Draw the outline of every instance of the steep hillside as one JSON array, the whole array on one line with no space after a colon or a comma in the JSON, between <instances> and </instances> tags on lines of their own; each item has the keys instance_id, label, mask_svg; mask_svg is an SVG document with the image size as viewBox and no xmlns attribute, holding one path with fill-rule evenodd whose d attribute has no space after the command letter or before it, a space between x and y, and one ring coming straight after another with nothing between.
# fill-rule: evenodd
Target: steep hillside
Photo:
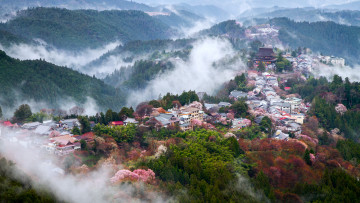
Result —
<instances>
[{"instance_id":1,"label":"steep hillside","mask_svg":"<svg viewBox=\"0 0 360 203\"><path fill-rule=\"evenodd\" d=\"M238 24L237 23L235 20L229 20L220 23L213 26L209 29L201 31L200 34L203 35L212 35L217 36L226 35L231 38L239 38L244 36L245 29Z\"/></svg>"},{"instance_id":2,"label":"steep hillside","mask_svg":"<svg viewBox=\"0 0 360 203\"><path fill-rule=\"evenodd\" d=\"M9 32L4 30L0 30L0 44L4 46L9 46L14 43L28 43L31 41L19 36L13 34Z\"/></svg>"},{"instance_id":3,"label":"steep hillside","mask_svg":"<svg viewBox=\"0 0 360 203\"><path fill-rule=\"evenodd\" d=\"M4 30L28 39L39 38L59 48L75 49L91 47L95 47L117 40L124 42L135 40L141 40L164 39L169 37L175 32L160 21L140 11L109 11L81 10L70 10L55 8L32 8L34 9L24 10L19 12L17 17L4 24L0 24L0 30Z\"/></svg>"},{"instance_id":4,"label":"steep hillside","mask_svg":"<svg viewBox=\"0 0 360 203\"><path fill-rule=\"evenodd\" d=\"M162 11L165 11L170 14L168 15L157 15L153 17L156 18L160 20L166 24L172 27L177 28L186 27L190 27L194 25L194 23L200 20L204 20L204 18L188 11L184 10L180 10L176 11L176 13L170 11L170 10L165 9Z\"/></svg>"},{"instance_id":5,"label":"steep hillside","mask_svg":"<svg viewBox=\"0 0 360 203\"><path fill-rule=\"evenodd\" d=\"M347 59L352 64L359 63L360 61L358 57L360 53L360 44L359 40L360 34L360 27L340 25L333 22L316 22L312 23L306 22L295 22L286 18L277 18L270 20L270 23L282 28L279 33L279 39L286 44L287 44L294 48L301 47L307 47L317 52L322 52L323 54L339 56Z\"/></svg>"},{"instance_id":6,"label":"steep hillside","mask_svg":"<svg viewBox=\"0 0 360 203\"><path fill-rule=\"evenodd\" d=\"M104 109L109 108L117 109L121 107L125 99L119 91L105 84L100 80L88 76L67 68L54 65L41 60L33 60L22 61L9 57L2 51L0 51L0 87L1 85L0 92L1 97L0 101L0 105L4 107L12 107L17 102L33 100L37 102L44 102L53 107L57 107L60 103L69 98L70 98L79 103L84 103L87 97L93 98L96 102L98 106Z\"/></svg>"}]
</instances>

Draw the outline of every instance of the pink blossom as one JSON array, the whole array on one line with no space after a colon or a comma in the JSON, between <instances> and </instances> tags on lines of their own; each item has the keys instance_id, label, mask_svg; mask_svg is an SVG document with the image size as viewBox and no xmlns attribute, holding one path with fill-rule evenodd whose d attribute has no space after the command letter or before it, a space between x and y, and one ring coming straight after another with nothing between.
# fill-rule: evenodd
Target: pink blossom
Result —
<instances>
[{"instance_id":1,"label":"pink blossom","mask_svg":"<svg viewBox=\"0 0 360 203\"><path fill-rule=\"evenodd\" d=\"M148 182L154 179L155 179L155 173L150 169L146 170L140 169L138 169L133 172L134 173L136 174L140 177L138 178L144 182Z\"/></svg>"},{"instance_id":2,"label":"pink blossom","mask_svg":"<svg viewBox=\"0 0 360 203\"><path fill-rule=\"evenodd\" d=\"M315 158L314 154L310 153L310 160L313 162L315 162Z\"/></svg>"},{"instance_id":3,"label":"pink blossom","mask_svg":"<svg viewBox=\"0 0 360 203\"><path fill-rule=\"evenodd\" d=\"M134 181L138 181L140 180L144 182L149 182L155 179L155 173L150 169L146 170L140 169L135 170L132 172L129 170L121 169L123 170L120 170L115 174L116 175L109 180L113 183L114 183L126 180Z\"/></svg>"},{"instance_id":4,"label":"pink blossom","mask_svg":"<svg viewBox=\"0 0 360 203\"><path fill-rule=\"evenodd\" d=\"M318 143L318 139L315 139L310 137L306 135L299 135L299 138L304 138L302 139L307 140L315 144L316 146Z\"/></svg>"},{"instance_id":5,"label":"pink blossom","mask_svg":"<svg viewBox=\"0 0 360 203\"><path fill-rule=\"evenodd\" d=\"M191 107L196 108L201 110L202 108L203 110L203 106L202 103L195 101L188 106Z\"/></svg>"},{"instance_id":6,"label":"pink blossom","mask_svg":"<svg viewBox=\"0 0 360 203\"><path fill-rule=\"evenodd\" d=\"M192 121L193 126L194 125L201 126L202 125L202 121L195 119L193 120Z\"/></svg>"},{"instance_id":7,"label":"pink blossom","mask_svg":"<svg viewBox=\"0 0 360 203\"><path fill-rule=\"evenodd\" d=\"M341 104L338 104L335 108L336 112L342 114L344 114L347 110L347 109L344 105L340 103Z\"/></svg>"}]
</instances>

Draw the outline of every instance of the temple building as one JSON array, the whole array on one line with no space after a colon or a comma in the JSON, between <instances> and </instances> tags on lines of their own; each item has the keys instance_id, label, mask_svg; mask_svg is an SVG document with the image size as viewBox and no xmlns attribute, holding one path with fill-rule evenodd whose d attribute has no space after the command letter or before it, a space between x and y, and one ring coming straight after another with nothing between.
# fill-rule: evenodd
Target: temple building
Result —
<instances>
[{"instance_id":1,"label":"temple building","mask_svg":"<svg viewBox=\"0 0 360 203\"><path fill-rule=\"evenodd\" d=\"M272 48L259 48L259 50L254 60L255 65L256 64L260 64L258 63L263 62L268 65L276 62L276 55L273 50Z\"/></svg>"}]
</instances>

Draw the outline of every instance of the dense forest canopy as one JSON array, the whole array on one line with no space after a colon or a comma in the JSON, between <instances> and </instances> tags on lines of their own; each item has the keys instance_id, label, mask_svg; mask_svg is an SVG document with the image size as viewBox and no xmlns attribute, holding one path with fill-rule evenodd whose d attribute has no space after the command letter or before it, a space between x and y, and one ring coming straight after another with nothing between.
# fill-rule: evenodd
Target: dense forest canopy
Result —
<instances>
[{"instance_id":1,"label":"dense forest canopy","mask_svg":"<svg viewBox=\"0 0 360 203\"><path fill-rule=\"evenodd\" d=\"M123 11L115 10L107 11L85 10L71 10L56 8L48 8L39 7L26 10L19 11L17 17L5 23L0 24L0 30L4 30L27 39L41 39L48 43L58 48L70 49L91 48L97 47L118 40L122 42L127 42L133 40L142 40L163 39L168 38L176 33L169 26L141 11L129 10Z\"/></svg>"},{"instance_id":2,"label":"dense forest canopy","mask_svg":"<svg viewBox=\"0 0 360 203\"><path fill-rule=\"evenodd\" d=\"M360 27L342 25L331 22L316 22L312 23L306 22L296 22L286 18L275 18L270 20L270 23L280 27L279 38L282 42L294 48L301 47L307 47L316 52L320 52L327 55L333 55L343 57L351 64L360 63L358 56L360 53L360 43L359 39L360 35Z\"/></svg>"},{"instance_id":3,"label":"dense forest canopy","mask_svg":"<svg viewBox=\"0 0 360 203\"><path fill-rule=\"evenodd\" d=\"M40 190L39 187L36 188L31 185L31 179L24 173L16 174L18 169L16 169L16 165L10 161L9 161L2 157L0 160L0 198L2 202L57 202L57 201L53 194L49 193L50 192L44 190Z\"/></svg>"},{"instance_id":4,"label":"dense forest canopy","mask_svg":"<svg viewBox=\"0 0 360 203\"><path fill-rule=\"evenodd\" d=\"M167 39L161 39L163 40L157 39L159 40L149 40L145 41L139 40L131 41L122 45L121 45L101 56L96 60L90 63L89 66L94 67L100 65L108 60L111 56L122 57L124 61L128 62L133 60L139 57L146 56L148 58L153 60L159 58L154 58L163 53L170 50L174 52L178 51L179 52L183 50L188 50L192 48L192 43L195 42L195 39L179 39L175 40ZM158 54L153 54L157 52Z\"/></svg>"},{"instance_id":5,"label":"dense forest canopy","mask_svg":"<svg viewBox=\"0 0 360 203\"><path fill-rule=\"evenodd\" d=\"M216 36L227 35L231 38L239 38L244 36L245 29L239 24L234 20L229 20L220 23L213 26L209 29L201 31L200 34L205 35L212 35Z\"/></svg>"},{"instance_id":6,"label":"dense forest canopy","mask_svg":"<svg viewBox=\"0 0 360 203\"><path fill-rule=\"evenodd\" d=\"M240 20L249 20L252 18L275 18L284 17L288 18L297 22L305 21L310 22L327 21L331 21L339 24L359 26L360 24L358 19L360 16L360 11L354 10L355 11L345 10L326 10L309 7L310 8L280 8L264 9L260 11L256 11L259 13L252 13L250 17L243 13L240 17Z\"/></svg>"},{"instance_id":7,"label":"dense forest canopy","mask_svg":"<svg viewBox=\"0 0 360 203\"><path fill-rule=\"evenodd\" d=\"M0 87L0 93L2 96L1 105L4 107L13 107L17 101L17 99L24 100L33 100L38 102L43 101L53 107L60 107L61 100L69 97L73 99L75 102L84 103L88 97L93 98L100 107L119 109L124 102L124 95L114 88L97 79L67 68L54 65L41 60L30 60L22 61L9 57L2 51L0 51Z\"/></svg>"}]
</instances>

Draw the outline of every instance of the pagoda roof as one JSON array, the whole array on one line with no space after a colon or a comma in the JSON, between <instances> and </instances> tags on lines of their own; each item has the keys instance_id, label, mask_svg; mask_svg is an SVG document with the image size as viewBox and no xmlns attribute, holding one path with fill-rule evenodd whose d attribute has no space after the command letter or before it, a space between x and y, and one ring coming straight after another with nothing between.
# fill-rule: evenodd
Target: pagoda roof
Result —
<instances>
[{"instance_id":1,"label":"pagoda roof","mask_svg":"<svg viewBox=\"0 0 360 203\"><path fill-rule=\"evenodd\" d=\"M264 48L259 48L259 50L257 54L258 57L263 57L270 56L274 57L276 56L273 50L273 48L268 48L262 47Z\"/></svg>"}]
</instances>

